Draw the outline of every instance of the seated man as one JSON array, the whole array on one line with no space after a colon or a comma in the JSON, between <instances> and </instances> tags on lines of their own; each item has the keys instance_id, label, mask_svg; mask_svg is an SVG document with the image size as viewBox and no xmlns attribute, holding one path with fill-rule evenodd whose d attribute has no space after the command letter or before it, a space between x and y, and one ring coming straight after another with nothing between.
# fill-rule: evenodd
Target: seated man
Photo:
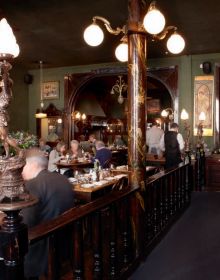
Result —
<instances>
[{"instance_id":1,"label":"seated man","mask_svg":"<svg viewBox=\"0 0 220 280\"><path fill-rule=\"evenodd\" d=\"M94 162L96 158L97 159L98 159L102 168L106 168L108 167L108 163L111 159L112 158L112 154L110 150L109 149L105 147L105 145L103 141L98 141L100 140L96 141L95 145L96 149L96 154L94 158L93 159Z\"/></svg>"},{"instance_id":2,"label":"seated man","mask_svg":"<svg viewBox=\"0 0 220 280\"><path fill-rule=\"evenodd\" d=\"M25 182L26 189L32 195L38 199L38 203L31 207L23 209L21 212L24 221L29 227L33 227L41 223L52 219L74 206L74 196L71 185L66 177L56 173L49 172L47 169L48 161L43 152L37 149L32 149L27 151L26 160L26 164L23 169L22 175ZM25 258L25 277L38 277L46 273L47 269L47 240L42 240L29 247L29 251Z\"/></svg>"}]
</instances>

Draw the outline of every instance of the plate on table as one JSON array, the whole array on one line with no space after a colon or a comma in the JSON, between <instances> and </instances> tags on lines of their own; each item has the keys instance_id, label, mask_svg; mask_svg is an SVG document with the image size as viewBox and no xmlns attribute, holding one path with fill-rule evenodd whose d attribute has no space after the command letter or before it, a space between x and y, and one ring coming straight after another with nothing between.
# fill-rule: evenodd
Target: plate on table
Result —
<instances>
[{"instance_id":1,"label":"plate on table","mask_svg":"<svg viewBox=\"0 0 220 280\"><path fill-rule=\"evenodd\" d=\"M94 186L94 184L86 183L85 184L81 184L80 187L85 188L90 188Z\"/></svg>"},{"instance_id":2,"label":"plate on table","mask_svg":"<svg viewBox=\"0 0 220 280\"><path fill-rule=\"evenodd\" d=\"M77 179L73 177L68 178L69 182L72 183L76 183L77 181Z\"/></svg>"}]
</instances>

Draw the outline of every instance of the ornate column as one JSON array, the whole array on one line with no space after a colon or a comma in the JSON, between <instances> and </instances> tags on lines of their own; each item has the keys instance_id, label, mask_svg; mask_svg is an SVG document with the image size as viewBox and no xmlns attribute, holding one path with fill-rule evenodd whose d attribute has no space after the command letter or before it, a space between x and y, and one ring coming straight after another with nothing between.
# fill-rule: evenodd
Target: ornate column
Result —
<instances>
[{"instance_id":1,"label":"ornate column","mask_svg":"<svg viewBox=\"0 0 220 280\"><path fill-rule=\"evenodd\" d=\"M128 7L129 11L128 22L128 164L131 171L130 182L131 186L139 186L140 188L138 192L136 192L136 196L131 199L131 208L133 228L135 238L133 241L135 244L135 250L134 254L137 256L140 255L144 245L144 236L143 219L145 208L143 197L141 194L145 189L146 178L145 163L145 147L146 143L145 122L146 118L145 109L146 83L146 34L143 30L140 24L142 17L142 0L130 0Z\"/></svg>"},{"instance_id":2,"label":"ornate column","mask_svg":"<svg viewBox=\"0 0 220 280\"><path fill-rule=\"evenodd\" d=\"M128 135L129 133L128 142L128 163L132 173L130 180L132 186L140 186L145 184L145 148L146 142L145 123L146 117L145 110L146 88L146 34L141 26L142 14L142 0L130 0L128 7L129 11L128 22L128 43L129 53L128 62Z\"/></svg>"}]
</instances>

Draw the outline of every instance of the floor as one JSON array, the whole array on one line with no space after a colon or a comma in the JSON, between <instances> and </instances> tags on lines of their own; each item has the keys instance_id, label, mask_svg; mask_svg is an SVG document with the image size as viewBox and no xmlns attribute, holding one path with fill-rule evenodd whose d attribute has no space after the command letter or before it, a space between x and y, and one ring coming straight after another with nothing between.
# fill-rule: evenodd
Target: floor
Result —
<instances>
[{"instance_id":1,"label":"floor","mask_svg":"<svg viewBox=\"0 0 220 280\"><path fill-rule=\"evenodd\" d=\"M141 264L137 271L130 277L130 280L200 280L220 280L220 193L214 192L210 193L206 192L198 193L200 192L192 194L192 202L190 206L177 223L173 226L169 232L147 258L145 262Z\"/></svg>"}]
</instances>

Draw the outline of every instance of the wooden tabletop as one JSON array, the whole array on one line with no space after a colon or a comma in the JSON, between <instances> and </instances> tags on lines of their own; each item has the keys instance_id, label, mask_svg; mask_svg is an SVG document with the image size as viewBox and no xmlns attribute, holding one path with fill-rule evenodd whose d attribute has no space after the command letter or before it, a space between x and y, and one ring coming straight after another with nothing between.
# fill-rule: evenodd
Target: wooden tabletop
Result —
<instances>
[{"instance_id":1,"label":"wooden tabletop","mask_svg":"<svg viewBox=\"0 0 220 280\"><path fill-rule=\"evenodd\" d=\"M62 161L62 160L56 163L58 169L65 168L75 168L82 167L80 168L89 167L93 167L93 163L89 160L80 161L78 160L73 160L68 162L66 161Z\"/></svg>"},{"instance_id":2,"label":"wooden tabletop","mask_svg":"<svg viewBox=\"0 0 220 280\"><path fill-rule=\"evenodd\" d=\"M112 186L122 177L126 176L126 174L119 174L117 175L112 177L108 177L104 179L97 182L94 182L90 184L73 184L73 189L75 194L75 198L82 201L89 202L97 198L102 196L111 190Z\"/></svg>"}]
</instances>

